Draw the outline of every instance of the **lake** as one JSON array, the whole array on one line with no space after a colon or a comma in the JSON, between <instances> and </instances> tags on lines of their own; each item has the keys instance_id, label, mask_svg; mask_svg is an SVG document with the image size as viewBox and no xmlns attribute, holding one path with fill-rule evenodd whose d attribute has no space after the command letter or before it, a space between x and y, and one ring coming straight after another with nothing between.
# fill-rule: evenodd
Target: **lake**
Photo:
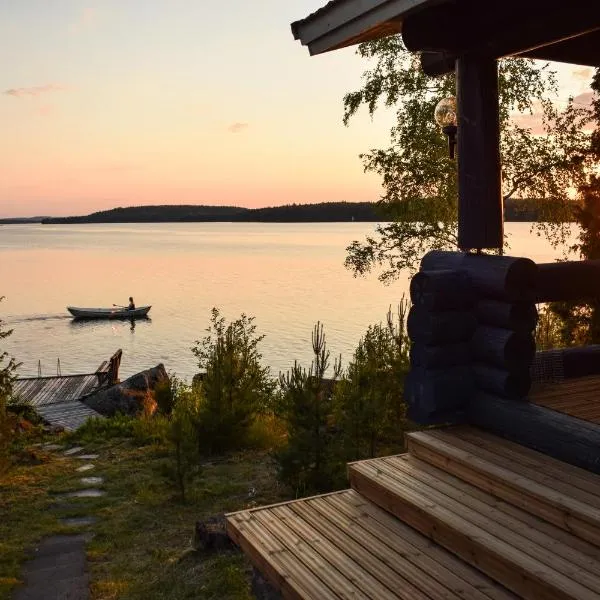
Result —
<instances>
[{"instance_id":1,"label":"lake","mask_svg":"<svg viewBox=\"0 0 600 600\"><path fill-rule=\"evenodd\" d=\"M198 369L190 349L194 342L204 336L212 307L219 307L229 322L244 312L256 318L257 331L266 336L260 347L266 364L270 365L274 374L290 368L296 360L308 367L311 359L311 333L315 322L322 321L332 357L341 353L345 365L368 325L385 320L389 306L395 307L408 289L408 275L385 287L375 276L357 280L343 266L346 245L375 231L372 223L262 224L258 223L190 223L182 224L64 225L0 225L0 294L7 297L0 305L0 315L14 334L2 341L2 347L22 363L20 376L37 376L39 360L43 375L54 375L59 358L63 374L92 372L118 348L123 348L122 378L162 362L166 368L189 380ZM132 295L137 305L152 304L149 321L136 321L133 329L129 321L73 321L65 306L102 307L126 303ZM559 255L545 240L531 233L529 223L508 223L512 255L528 256L540 262L552 260Z\"/></svg>"}]
</instances>

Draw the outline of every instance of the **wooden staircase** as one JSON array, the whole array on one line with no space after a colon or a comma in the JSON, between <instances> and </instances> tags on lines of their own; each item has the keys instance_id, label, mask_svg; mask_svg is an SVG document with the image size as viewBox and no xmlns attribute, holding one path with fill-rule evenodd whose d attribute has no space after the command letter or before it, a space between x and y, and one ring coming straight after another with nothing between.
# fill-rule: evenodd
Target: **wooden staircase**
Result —
<instances>
[{"instance_id":1,"label":"wooden staircase","mask_svg":"<svg viewBox=\"0 0 600 600\"><path fill-rule=\"evenodd\" d=\"M455 598L600 599L600 477L468 426L408 434L408 454L351 463L348 470L352 490L234 513L227 517L228 534L240 545L257 567L286 598L395 598L418 599Z\"/></svg>"}]
</instances>

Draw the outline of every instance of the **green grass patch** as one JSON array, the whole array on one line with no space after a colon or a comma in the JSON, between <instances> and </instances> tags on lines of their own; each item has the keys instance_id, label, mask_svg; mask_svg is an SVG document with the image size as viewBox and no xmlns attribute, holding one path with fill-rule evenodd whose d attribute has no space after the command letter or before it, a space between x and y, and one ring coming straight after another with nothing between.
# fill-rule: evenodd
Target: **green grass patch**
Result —
<instances>
[{"instance_id":1,"label":"green grass patch","mask_svg":"<svg viewBox=\"0 0 600 600\"><path fill-rule=\"evenodd\" d=\"M195 522L219 514L287 499L286 491L277 483L274 466L266 450L254 450L206 459L201 465L201 473L189 486L186 504L179 502L176 488L167 475L174 467L170 448L162 442L147 443L161 438L155 431L161 424L141 421L136 424L129 419L119 418L111 422L93 422L75 434L65 437L70 443L84 445L86 453L97 453L101 456L94 461L95 469L81 474L74 470L83 463L75 458L63 458L60 454L42 453L41 463L18 466L0 480L0 599L8 599L12 588L19 578L26 551L44 536L64 531L58 522L58 517L95 516L99 521L81 530L95 532L87 548L93 600L124 599L184 599L245 600L250 598L250 565L241 553L234 551L208 555L192 551ZM58 500L60 508L50 509L57 501L56 494L80 488L80 476L102 476L105 496L97 498ZM258 428L256 438L266 435Z\"/></svg>"}]
</instances>

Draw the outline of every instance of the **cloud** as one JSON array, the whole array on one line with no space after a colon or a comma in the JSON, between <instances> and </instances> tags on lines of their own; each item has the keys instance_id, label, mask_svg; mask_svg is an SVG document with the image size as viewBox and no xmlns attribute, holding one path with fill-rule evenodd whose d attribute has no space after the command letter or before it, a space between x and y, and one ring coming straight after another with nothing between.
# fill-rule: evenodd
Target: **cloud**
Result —
<instances>
[{"instance_id":1,"label":"cloud","mask_svg":"<svg viewBox=\"0 0 600 600\"><path fill-rule=\"evenodd\" d=\"M239 133L243 131L249 127L249 123L243 122L235 122L228 127L228 131L231 133L235 134Z\"/></svg>"},{"instance_id":2,"label":"cloud","mask_svg":"<svg viewBox=\"0 0 600 600\"><path fill-rule=\"evenodd\" d=\"M593 74L593 69L588 67L584 67L582 68L577 68L573 70L573 77L577 79L584 80L590 80Z\"/></svg>"},{"instance_id":3,"label":"cloud","mask_svg":"<svg viewBox=\"0 0 600 600\"><path fill-rule=\"evenodd\" d=\"M573 102L577 105L587 106L587 107L591 106L594 96L594 92L590 91L585 92L580 94L574 97Z\"/></svg>"},{"instance_id":4,"label":"cloud","mask_svg":"<svg viewBox=\"0 0 600 600\"><path fill-rule=\"evenodd\" d=\"M38 97L44 94L52 92L63 91L67 88L54 84L47 84L47 85L22 88L12 88L4 91L3 94L18 98L31 97Z\"/></svg>"}]
</instances>

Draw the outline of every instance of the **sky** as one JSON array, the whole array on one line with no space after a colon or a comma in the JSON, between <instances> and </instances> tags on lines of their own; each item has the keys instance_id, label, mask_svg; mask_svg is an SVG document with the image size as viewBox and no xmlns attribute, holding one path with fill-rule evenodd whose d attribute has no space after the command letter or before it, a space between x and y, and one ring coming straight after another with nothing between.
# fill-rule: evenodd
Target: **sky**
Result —
<instances>
[{"instance_id":1,"label":"sky","mask_svg":"<svg viewBox=\"0 0 600 600\"><path fill-rule=\"evenodd\" d=\"M383 111L372 120L365 113L356 117L348 128L342 124L344 94L358 88L366 63L350 48L314 57L291 36L290 24L322 6L326 0L274 0L214 2L187 0L1 0L0 5L0 124L0 216L77 215L115 207L150 204L204 204L255 207L331 201L376 201L382 193L378 176L364 173L358 154L387 143L394 113ZM588 94L591 70L569 65L558 66L563 96Z\"/></svg>"}]
</instances>

